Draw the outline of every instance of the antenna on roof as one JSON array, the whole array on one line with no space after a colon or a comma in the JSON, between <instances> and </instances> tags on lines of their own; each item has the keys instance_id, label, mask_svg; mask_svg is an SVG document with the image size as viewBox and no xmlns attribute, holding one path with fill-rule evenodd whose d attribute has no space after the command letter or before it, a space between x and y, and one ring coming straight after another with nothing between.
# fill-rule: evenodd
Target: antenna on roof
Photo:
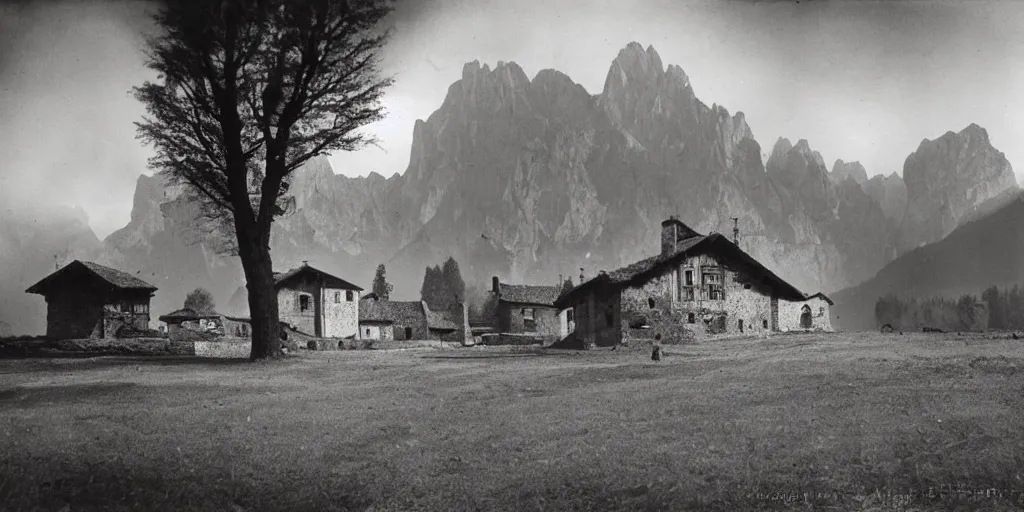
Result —
<instances>
[{"instance_id":1,"label":"antenna on roof","mask_svg":"<svg viewBox=\"0 0 1024 512\"><path fill-rule=\"evenodd\" d=\"M738 219L739 218L735 217L730 218L732 219L734 223L733 232L733 243L737 245L738 245L739 232L738 223Z\"/></svg>"}]
</instances>

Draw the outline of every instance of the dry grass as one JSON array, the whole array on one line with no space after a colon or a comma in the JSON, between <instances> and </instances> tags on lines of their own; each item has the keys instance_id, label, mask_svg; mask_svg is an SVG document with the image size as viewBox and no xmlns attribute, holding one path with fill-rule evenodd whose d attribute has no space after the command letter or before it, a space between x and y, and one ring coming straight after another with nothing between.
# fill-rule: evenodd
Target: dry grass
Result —
<instances>
[{"instance_id":1,"label":"dry grass","mask_svg":"<svg viewBox=\"0 0 1024 512\"><path fill-rule=\"evenodd\" d=\"M691 510L947 510L1020 510L1024 488L1024 342L949 334L778 336L769 340L733 340L668 348L665 360L654 364L644 352L578 352L497 348L312 353L269 364L173 359L100 358L0 360L0 510L116 509L151 510Z\"/></svg>"}]
</instances>

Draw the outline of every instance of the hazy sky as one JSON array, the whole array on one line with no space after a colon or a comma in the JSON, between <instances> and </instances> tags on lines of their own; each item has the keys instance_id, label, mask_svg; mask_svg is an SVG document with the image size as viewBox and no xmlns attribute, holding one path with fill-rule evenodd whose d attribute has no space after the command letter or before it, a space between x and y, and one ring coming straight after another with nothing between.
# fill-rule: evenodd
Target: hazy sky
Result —
<instances>
[{"instance_id":1,"label":"hazy sky","mask_svg":"<svg viewBox=\"0 0 1024 512\"><path fill-rule=\"evenodd\" d=\"M862 161L870 174L901 172L904 159L925 138L933 138L975 122L987 129L994 145L1004 151L1020 177L1024 166L1023 129L1017 120L1024 119L1024 2L769 2L658 0L461 0L407 0L394 15L395 37L385 54L386 71L398 79L386 98L389 118L369 128L382 139L382 149L370 148L357 153L331 156L336 172L353 175L402 173L408 164L413 122L437 108L467 61L516 61L531 77L543 68L559 68L592 93L600 92L612 59L630 40L655 47L665 62L682 66L701 101L743 112L765 154L779 137L806 138L830 165L837 158ZM0 199L83 205L101 238L128 221L135 181L145 169L148 150L135 141L133 126L143 111L127 91L150 76L142 66L139 31L146 28L145 3L76 1L0 4Z\"/></svg>"}]
</instances>

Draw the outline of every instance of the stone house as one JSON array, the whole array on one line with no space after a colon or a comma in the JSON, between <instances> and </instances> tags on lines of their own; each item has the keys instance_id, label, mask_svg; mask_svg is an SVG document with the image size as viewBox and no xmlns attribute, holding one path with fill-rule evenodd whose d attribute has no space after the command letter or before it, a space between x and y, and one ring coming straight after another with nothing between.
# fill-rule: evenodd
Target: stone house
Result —
<instances>
[{"instance_id":1,"label":"stone house","mask_svg":"<svg viewBox=\"0 0 1024 512\"><path fill-rule=\"evenodd\" d=\"M785 330L831 330L827 310L819 304L830 302L824 295L807 296L769 270L721 234L701 235L673 216L661 224L661 253L612 272L603 272L568 291L554 302L557 308L572 308L575 312L575 337L585 345L612 346L630 339L660 339L667 342L689 339L703 339L726 335L764 335ZM812 316L811 328L801 327L804 307L815 308L824 318Z\"/></svg>"},{"instance_id":2,"label":"stone house","mask_svg":"<svg viewBox=\"0 0 1024 512\"><path fill-rule=\"evenodd\" d=\"M251 337L250 321L246 318L226 316L215 312L205 313L199 313L190 308L183 308L158 318L167 325L167 336L172 341L184 341L209 340L223 338L241 338L246 339Z\"/></svg>"},{"instance_id":3,"label":"stone house","mask_svg":"<svg viewBox=\"0 0 1024 512\"><path fill-rule=\"evenodd\" d=\"M492 280L492 292L496 299L495 318L496 328L499 333L512 334L525 334L552 340L556 340L568 334L567 322L571 321L572 312L564 313L554 305L561 292L561 286L527 285L502 284L496 275Z\"/></svg>"},{"instance_id":4,"label":"stone house","mask_svg":"<svg viewBox=\"0 0 1024 512\"><path fill-rule=\"evenodd\" d=\"M280 321L305 334L318 337L335 338L358 337L359 295L363 288L310 266L304 261L302 266L284 273L275 273L275 288L277 292Z\"/></svg>"},{"instance_id":5,"label":"stone house","mask_svg":"<svg viewBox=\"0 0 1024 512\"><path fill-rule=\"evenodd\" d=\"M829 332L833 330L830 319L831 313L831 308L834 304L830 298L820 292L809 296L801 301L783 301L779 303L779 330L784 332L795 331L822 331Z\"/></svg>"},{"instance_id":6,"label":"stone house","mask_svg":"<svg viewBox=\"0 0 1024 512\"><path fill-rule=\"evenodd\" d=\"M26 292L44 296L47 303L47 337L59 339L92 338L114 338L127 331L145 331L149 329L150 317L150 301L157 288L133 275L91 262L75 260L28 288Z\"/></svg>"},{"instance_id":7,"label":"stone house","mask_svg":"<svg viewBox=\"0 0 1024 512\"><path fill-rule=\"evenodd\" d=\"M465 304L461 304L451 311L432 311L424 301L400 301L380 300L375 296L360 300L359 311L359 338L365 340L438 340L463 342L469 334L468 313Z\"/></svg>"}]
</instances>

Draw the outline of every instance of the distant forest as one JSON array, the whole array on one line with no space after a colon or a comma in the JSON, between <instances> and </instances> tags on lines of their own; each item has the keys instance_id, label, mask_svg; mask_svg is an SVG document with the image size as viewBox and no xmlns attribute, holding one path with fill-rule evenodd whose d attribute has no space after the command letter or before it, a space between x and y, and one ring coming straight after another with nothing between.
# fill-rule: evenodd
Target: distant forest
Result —
<instances>
[{"instance_id":1,"label":"distant forest","mask_svg":"<svg viewBox=\"0 0 1024 512\"><path fill-rule=\"evenodd\" d=\"M1013 330L1024 329L1024 289L1017 286L1009 289L1003 289L993 286L982 292L980 300L973 294L963 295L957 299L936 297L920 300L913 298L902 298L892 294L879 298L875 307L875 317L879 326L890 325L895 329L914 330L929 327L946 330L977 331L986 329Z\"/></svg>"}]
</instances>

